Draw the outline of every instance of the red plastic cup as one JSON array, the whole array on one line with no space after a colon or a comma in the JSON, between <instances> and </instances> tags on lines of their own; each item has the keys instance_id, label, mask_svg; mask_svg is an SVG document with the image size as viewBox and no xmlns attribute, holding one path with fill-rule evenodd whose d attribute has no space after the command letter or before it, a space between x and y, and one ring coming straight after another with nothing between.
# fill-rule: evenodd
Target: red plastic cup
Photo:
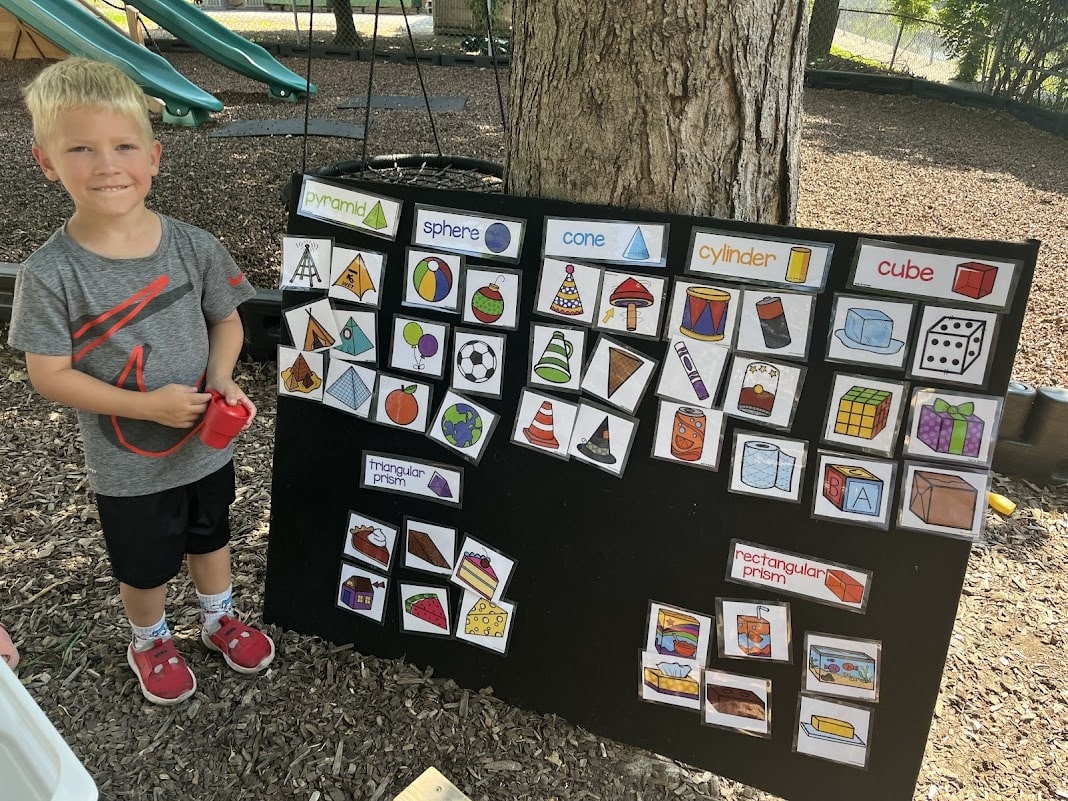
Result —
<instances>
[{"instance_id":1,"label":"red plastic cup","mask_svg":"<svg viewBox=\"0 0 1068 801\"><path fill-rule=\"evenodd\" d=\"M247 423L249 416L249 412L242 404L229 405L221 393L211 389L212 398L209 403L203 419L203 424L199 435L202 442L211 447L218 449L226 448Z\"/></svg>"}]
</instances>

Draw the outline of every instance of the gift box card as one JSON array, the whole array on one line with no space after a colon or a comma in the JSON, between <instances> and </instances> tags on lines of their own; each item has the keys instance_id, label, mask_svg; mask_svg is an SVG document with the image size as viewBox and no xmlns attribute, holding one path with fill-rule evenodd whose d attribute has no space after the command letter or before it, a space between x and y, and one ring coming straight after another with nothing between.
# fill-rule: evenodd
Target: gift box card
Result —
<instances>
[{"instance_id":1,"label":"gift box card","mask_svg":"<svg viewBox=\"0 0 1068 801\"><path fill-rule=\"evenodd\" d=\"M879 380L869 375L836 373L832 385L822 438L823 442L883 456L892 456L896 449L900 425L904 410L907 385L901 382Z\"/></svg>"},{"instance_id":2,"label":"gift box card","mask_svg":"<svg viewBox=\"0 0 1068 801\"><path fill-rule=\"evenodd\" d=\"M995 447L1004 399L999 397L956 393L928 388L918 388L913 390L908 428L906 432L904 454L924 460L949 461L980 466L990 466Z\"/></svg>"}]
</instances>

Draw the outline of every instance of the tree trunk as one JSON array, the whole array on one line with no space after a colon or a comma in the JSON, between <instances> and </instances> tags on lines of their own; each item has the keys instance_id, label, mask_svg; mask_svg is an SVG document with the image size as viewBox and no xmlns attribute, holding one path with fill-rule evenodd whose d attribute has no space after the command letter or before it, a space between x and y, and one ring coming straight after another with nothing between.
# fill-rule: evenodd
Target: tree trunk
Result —
<instances>
[{"instance_id":1,"label":"tree trunk","mask_svg":"<svg viewBox=\"0 0 1068 801\"><path fill-rule=\"evenodd\" d=\"M340 47L358 47L358 36L355 28L351 0L332 0L331 7L335 17L336 25L334 44Z\"/></svg>"},{"instance_id":2,"label":"tree trunk","mask_svg":"<svg viewBox=\"0 0 1068 801\"><path fill-rule=\"evenodd\" d=\"M516 0L513 10L514 30L509 81L509 191L518 195L610 204L630 208L788 224L795 220L800 153L801 100L807 33L804 0L688 0L682 3L629 0Z\"/></svg>"},{"instance_id":3,"label":"tree trunk","mask_svg":"<svg viewBox=\"0 0 1068 801\"><path fill-rule=\"evenodd\" d=\"M831 50L839 14L840 0L814 0L808 31L808 52L807 59L808 63L812 63L829 54Z\"/></svg>"}]
</instances>

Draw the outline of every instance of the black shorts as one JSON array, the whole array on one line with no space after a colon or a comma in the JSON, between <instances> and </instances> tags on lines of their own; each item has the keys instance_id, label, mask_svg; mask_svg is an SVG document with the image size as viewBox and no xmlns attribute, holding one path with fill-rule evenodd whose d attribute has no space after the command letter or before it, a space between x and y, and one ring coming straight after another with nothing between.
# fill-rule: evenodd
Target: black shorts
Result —
<instances>
[{"instance_id":1,"label":"black shorts","mask_svg":"<svg viewBox=\"0 0 1068 801\"><path fill-rule=\"evenodd\" d=\"M180 572L185 555L211 553L227 545L230 537L229 508L235 497L235 478L233 461L215 472L193 483L148 495L124 497L96 495L96 500L113 574L119 581L139 589L150 589L165 584Z\"/></svg>"}]
</instances>

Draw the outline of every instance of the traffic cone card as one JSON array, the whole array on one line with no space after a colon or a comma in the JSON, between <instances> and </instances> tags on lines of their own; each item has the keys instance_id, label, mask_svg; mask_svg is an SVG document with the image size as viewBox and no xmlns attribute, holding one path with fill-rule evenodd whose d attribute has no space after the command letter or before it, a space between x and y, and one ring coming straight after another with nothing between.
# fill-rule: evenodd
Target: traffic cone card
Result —
<instances>
[{"instance_id":1,"label":"traffic cone card","mask_svg":"<svg viewBox=\"0 0 1068 801\"><path fill-rule=\"evenodd\" d=\"M525 388L521 394L511 440L514 444L551 456L567 460L569 457L567 452L577 411L577 404L572 403Z\"/></svg>"},{"instance_id":2,"label":"traffic cone card","mask_svg":"<svg viewBox=\"0 0 1068 801\"><path fill-rule=\"evenodd\" d=\"M598 339L586 366L581 384L582 391L620 408L632 415L642 399L656 369L657 361L617 341L602 335Z\"/></svg>"},{"instance_id":3,"label":"traffic cone card","mask_svg":"<svg viewBox=\"0 0 1068 801\"><path fill-rule=\"evenodd\" d=\"M312 289L323 289L327 287L330 277L333 240L328 238L315 238L284 236L282 246L282 261L279 288Z\"/></svg>"},{"instance_id":4,"label":"traffic cone card","mask_svg":"<svg viewBox=\"0 0 1068 801\"><path fill-rule=\"evenodd\" d=\"M292 342L306 351L327 351L339 341L340 333L329 299L322 299L288 309L283 312Z\"/></svg>"},{"instance_id":5,"label":"traffic cone card","mask_svg":"<svg viewBox=\"0 0 1068 801\"><path fill-rule=\"evenodd\" d=\"M338 340L329 351L330 358L354 362L376 364L378 356L377 345L377 312L345 309L336 309L333 314L339 331Z\"/></svg>"},{"instance_id":6,"label":"traffic cone card","mask_svg":"<svg viewBox=\"0 0 1068 801\"><path fill-rule=\"evenodd\" d=\"M580 392L583 361L587 330L579 328L536 324L532 327L529 382L544 388L568 392Z\"/></svg>"},{"instance_id":7,"label":"traffic cone card","mask_svg":"<svg viewBox=\"0 0 1068 801\"><path fill-rule=\"evenodd\" d=\"M579 325L593 325L596 310L596 303L601 283L602 269L575 262L545 258L542 265L535 309L536 313Z\"/></svg>"},{"instance_id":8,"label":"traffic cone card","mask_svg":"<svg viewBox=\"0 0 1068 801\"><path fill-rule=\"evenodd\" d=\"M366 419L370 416L372 396L376 381L376 373L374 369L360 365L353 364L343 360L331 358L328 363L324 387L323 404L357 417Z\"/></svg>"},{"instance_id":9,"label":"traffic cone card","mask_svg":"<svg viewBox=\"0 0 1068 801\"><path fill-rule=\"evenodd\" d=\"M330 283L328 291L328 297L375 308L380 307L382 279L385 262L385 254L368 250L356 250L335 245L332 251L330 265Z\"/></svg>"},{"instance_id":10,"label":"traffic cone card","mask_svg":"<svg viewBox=\"0 0 1068 801\"><path fill-rule=\"evenodd\" d=\"M633 438L637 428L637 420L582 401L579 406L569 448L569 455L618 477L622 475L627 462Z\"/></svg>"},{"instance_id":11,"label":"traffic cone card","mask_svg":"<svg viewBox=\"0 0 1068 801\"><path fill-rule=\"evenodd\" d=\"M283 395L322 402L323 394L324 357L321 353L306 351L279 345L277 361L279 372L278 393Z\"/></svg>"}]
</instances>

